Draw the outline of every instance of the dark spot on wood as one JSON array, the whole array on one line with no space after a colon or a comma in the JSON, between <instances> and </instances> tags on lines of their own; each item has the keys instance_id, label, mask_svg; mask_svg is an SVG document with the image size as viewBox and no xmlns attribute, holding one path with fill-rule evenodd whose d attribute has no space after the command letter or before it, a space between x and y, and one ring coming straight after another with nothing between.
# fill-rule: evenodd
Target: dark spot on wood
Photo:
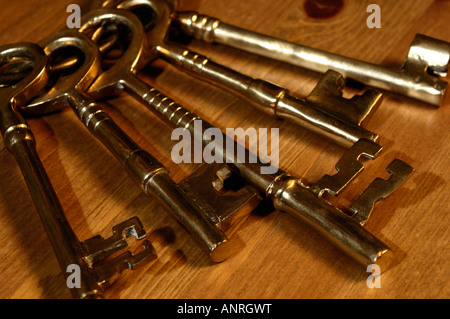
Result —
<instances>
[{"instance_id":1,"label":"dark spot on wood","mask_svg":"<svg viewBox=\"0 0 450 319\"><path fill-rule=\"evenodd\" d=\"M327 19L335 16L341 11L344 6L344 0L305 0L304 5L304 10L309 17L317 19Z\"/></svg>"},{"instance_id":2,"label":"dark spot on wood","mask_svg":"<svg viewBox=\"0 0 450 319\"><path fill-rule=\"evenodd\" d=\"M158 235L156 236L164 242L162 243L169 245L175 243L176 239L176 235L173 229L169 227L162 227L164 228L160 228L154 231L154 235Z\"/></svg>"}]
</instances>

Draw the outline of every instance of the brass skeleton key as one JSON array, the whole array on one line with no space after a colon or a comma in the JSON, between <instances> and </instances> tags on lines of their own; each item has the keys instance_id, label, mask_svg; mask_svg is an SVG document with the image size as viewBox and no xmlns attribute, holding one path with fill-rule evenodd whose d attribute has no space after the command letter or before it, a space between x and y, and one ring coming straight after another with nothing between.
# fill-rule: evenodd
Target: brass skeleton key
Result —
<instances>
[{"instance_id":1,"label":"brass skeleton key","mask_svg":"<svg viewBox=\"0 0 450 319\"><path fill-rule=\"evenodd\" d=\"M122 131L105 111L85 94L85 92L97 76L101 69L98 47L86 36L74 30L68 30L50 36L40 43L47 55L57 54L58 50L70 48L77 50L81 57L82 64L72 73L61 75L47 92L34 99L22 112L31 115L40 115L57 110L63 107L70 106L80 120L95 137L104 144L109 151L117 158L126 169L129 174L140 186L142 191L148 196L155 196L189 232L214 262L220 262L227 258L230 252L226 235L222 231L186 200L181 189L175 184L166 168L147 152L137 145L126 133Z\"/></svg>"},{"instance_id":2,"label":"brass skeleton key","mask_svg":"<svg viewBox=\"0 0 450 319\"><path fill-rule=\"evenodd\" d=\"M323 136L342 146L349 148L358 140L364 138L374 141L378 140L378 135L360 127L363 121L372 110L377 108L381 103L382 98L381 94L373 90L367 90L362 96L355 96L351 99L346 99L341 96L344 86L344 79L339 73L329 70L307 98L301 99L291 95L288 89L260 79L255 79L219 64L199 54L181 46L166 42L167 35L171 21L172 8L164 1L152 0L137 2L122 2L119 7L132 11L144 5L148 6L154 13L153 28L147 32L149 50L157 52L159 57L189 74L208 83L213 83L219 87L237 95L249 103L259 111L281 120L286 120Z\"/></svg>"},{"instance_id":3,"label":"brass skeleton key","mask_svg":"<svg viewBox=\"0 0 450 319\"><path fill-rule=\"evenodd\" d=\"M67 270L69 266L80 266L80 285L71 289L75 298L102 298L104 289L110 285L116 274L128 268L132 269L138 264L155 256L154 249L146 239L143 243L144 249L136 255L132 255L130 251L125 252L111 260L106 260L110 255L121 250L127 246L126 238L133 236L140 240L146 237L145 231L137 217L113 227L114 236L106 240L98 236L86 241L80 242L68 223L60 203L42 163L36 151L35 140L31 129L18 110L25 108L26 103L45 87L48 81L47 60L45 53L37 45L25 43L20 43L11 45L0 47L0 66L6 65L12 59L17 58L31 63L31 71L22 79L17 78L14 84L4 85L0 88L0 124L2 136L7 150L14 155L27 185L32 199L48 237L51 243L63 273L68 276Z\"/></svg>"},{"instance_id":4,"label":"brass skeleton key","mask_svg":"<svg viewBox=\"0 0 450 319\"><path fill-rule=\"evenodd\" d=\"M312 226L338 247L363 265L378 263L381 267L388 266L390 251L386 245L363 228L359 219L351 217L322 198L324 191L336 196L365 168L357 160L362 156L373 159L380 153L381 147L370 140L361 139L351 147L337 166L338 173L309 186L305 185L299 178L293 177L276 168L274 174L261 174L261 168L267 164L260 160L256 163L243 163L236 158L236 154L230 153L217 141L201 140L205 146L212 143L216 153L221 155L231 171L240 176L247 184L252 186L263 196L272 201L276 209L290 213ZM89 93L97 98L106 97L110 94L125 91L130 93L146 107L163 119L177 127L187 129L196 137L195 123L200 121L203 132L214 127L169 98L139 79L137 73L147 62L153 60L156 53L145 50L146 46L143 27L132 13L114 10L100 10L87 14L82 20L82 32L92 31L107 21L112 21L128 26L132 34L129 46L122 56L112 67L101 74L89 89ZM390 194L412 171L409 165L401 161L396 161L401 164L396 166L391 171L395 177L381 183L375 183L368 187L362 196L370 200L359 202L359 204L372 206L373 202ZM235 142L231 141L235 150L239 148ZM246 150L246 158L250 158L250 153ZM226 141L228 137L224 136L222 141ZM355 211L349 214L355 216ZM388 191L383 187L388 186Z\"/></svg>"},{"instance_id":5,"label":"brass skeleton key","mask_svg":"<svg viewBox=\"0 0 450 319\"><path fill-rule=\"evenodd\" d=\"M190 11L186 12L176 12L172 14L173 25L179 30L187 35L208 43L218 43L247 52L321 73L333 70L341 74L347 79L352 79L371 87L388 91L439 107L444 103L448 84L440 77L446 77L450 59L450 43L419 34L416 35L412 42L407 56L400 69L396 70L332 53L251 31L225 23L216 18ZM176 1L166 0L97 0L92 7L111 7L126 8L140 6L151 6L160 1L165 2L173 8L176 8Z\"/></svg>"},{"instance_id":6,"label":"brass skeleton key","mask_svg":"<svg viewBox=\"0 0 450 319\"><path fill-rule=\"evenodd\" d=\"M177 12L173 15L173 19L179 30L188 35L209 43L215 42L251 53L287 63L321 73L331 70L337 71L347 79L352 79L369 86L379 89L389 91L436 106L442 106L447 89L447 83L439 78L446 76L450 59L450 43L429 37L421 34L417 34L410 47L407 57L399 70L392 69L320 50L247 30L224 23L218 19L190 11L192 12Z\"/></svg>"}]
</instances>

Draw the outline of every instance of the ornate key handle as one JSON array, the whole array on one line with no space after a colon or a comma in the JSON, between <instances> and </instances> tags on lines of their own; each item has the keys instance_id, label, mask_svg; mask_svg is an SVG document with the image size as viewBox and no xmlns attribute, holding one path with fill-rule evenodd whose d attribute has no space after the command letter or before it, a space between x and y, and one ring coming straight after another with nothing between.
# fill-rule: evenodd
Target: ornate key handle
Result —
<instances>
[{"instance_id":1,"label":"ornate key handle","mask_svg":"<svg viewBox=\"0 0 450 319\"><path fill-rule=\"evenodd\" d=\"M412 172L412 168L404 162L398 160L388 168L393 176L386 181L371 184L352 208L345 212L332 205L321 196L325 191L337 197L346 186L358 176L364 167L359 161L361 156L373 159L379 155L381 147L372 141L362 138L352 146L336 166L338 173L332 176L326 176L313 185L306 185L298 178L279 170L273 174L261 174L261 168L267 164L260 160L255 164L241 163L234 154L227 152L224 146L215 141L201 140L205 146L214 143L214 150L221 155L231 171L240 176L246 183L254 188L263 196L272 201L276 209L292 214L310 225L336 246L363 265L377 263L383 268L389 264L391 252L385 244L362 227L363 222L367 219L374 202L387 196ZM187 129L195 136L195 122L201 120L203 132L213 126L171 99L139 79L137 73L143 62L150 61L155 57L156 51L145 51L147 39L143 35L144 30L137 17L128 12L117 10L99 10L86 15L82 29L83 33L95 24L110 18L112 14L117 15L116 20L128 25L133 34L129 48L111 68L102 73L89 89L89 93L104 98L112 92L125 91L130 93L150 110L168 122L178 127ZM238 149L237 144L233 141L234 149ZM134 52L138 56L131 56L130 52ZM251 158L247 151L245 158ZM227 174L219 174L226 179ZM215 183L214 176L210 182ZM222 141L228 138L224 135Z\"/></svg>"},{"instance_id":2,"label":"ornate key handle","mask_svg":"<svg viewBox=\"0 0 450 319\"><path fill-rule=\"evenodd\" d=\"M80 286L73 288L72 293L77 298L102 298L104 289L112 283L113 276L127 268L132 268L147 258L155 256L153 249L148 241L144 241L144 250L137 255L133 255L128 251L110 260L105 259L111 255L127 247L126 237L136 236L138 240L145 238L145 232L138 218L133 218L112 228L115 235L106 240L98 236L80 243L68 222L55 192L36 151L34 137L28 125L18 111L26 109L26 103L44 89L48 82L47 57L41 48L33 44L22 43L8 46L0 47L0 65L7 63L10 59L15 58L32 61L33 69L24 79L14 85L0 88L0 118L2 133L6 147L15 157L24 177L36 208L61 267L63 273L68 276L68 266L80 266Z\"/></svg>"},{"instance_id":3,"label":"ornate key handle","mask_svg":"<svg viewBox=\"0 0 450 319\"><path fill-rule=\"evenodd\" d=\"M138 8L147 8L149 12L153 12L151 27L147 27L147 44L150 52L155 54L154 59L161 58L187 73L199 79L215 85L242 98L259 111L280 120L285 120L321 135L344 147L349 148L358 140L364 138L374 141L378 140L378 135L360 127L363 121L371 111L375 109L381 104L382 98L381 94L373 90L368 90L361 96L355 96L350 99L343 98L342 93L345 83L343 78L339 73L329 70L307 98L301 99L294 96L287 89L266 81L253 78L221 65L199 54L181 46L168 42L167 37L174 10L167 2L156 0L143 0L139 1L107 1L103 6L114 6L132 11L138 11ZM148 54L143 56L151 58Z\"/></svg>"}]
</instances>

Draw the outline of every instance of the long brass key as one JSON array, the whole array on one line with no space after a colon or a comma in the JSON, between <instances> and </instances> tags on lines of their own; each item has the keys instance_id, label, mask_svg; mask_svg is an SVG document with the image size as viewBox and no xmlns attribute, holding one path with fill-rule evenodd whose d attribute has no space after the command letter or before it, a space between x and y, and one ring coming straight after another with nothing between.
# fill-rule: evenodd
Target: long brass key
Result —
<instances>
[{"instance_id":1,"label":"long brass key","mask_svg":"<svg viewBox=\"0 0 450 319\"><path fill-rule=\"evenodd\" d=\"M397 70L350 58L247 30L223 22L218 19L192 11L186 12L175 12L172 16L175 26L184 33L207 43L220 43L240 50L276 60L321 73L333 70L341 74L347 79L352 79L371 87L388 91L405 96L436 106L442 106L447 90L447 83L439 77L446 77L450 59L450 43L419 34L413 40L406 58L401 68ZM139 5L154 5L155 0L97 0L92 7L117 7L124 8ZM165 2L175 8L174 1L162 0L157 0Z\"/></svg>"},{"instance_id":2,"label":"long brass key","mask_svg":"<svg viewBox=\"0 0 450 319\"><path fill-rule=\"evenodd\" d=\"M104 144L109 151L119 160L147 196L155 196L191 234L199 244L208 254L214 262L220 262L227 258L230 253L226 236L208 219L185 199L181 190L174 182L166 168L147 152L137 145L126 133L122 131L105 111L88 97L85 92L97 76L101 69L98 48L91 40L84 35L74 30L68 30L53 35L47 38L40 43L48 56L64 48L70 48L78 50L84 62L76 70L69 74L60 76L54 85L44 94L33 100L23 112L28 114L41 115L55 110L65 106L70 106L77 116L93 135Z\"/></svg>"},{"instance_id":3,"label":"long brass key","mask_svg":"<svg viewBox=\"0 0 450 319\"><path fill-rule=\"evenodd\" d=\"M274 174L261 174L262 166L267 165L261 160L256 163L243 163L236 158L236 154L230 153L217 141L204 140L200 141L206 146L211 143L232 171L241 176L243 180L257 189L261 195L271 200L278 210L290 213L311 225L339 248L364 265L378 263L382 267L389 263L390 250L385 244L361 227L360 219L351 217L322 198L324 191L336 196L365 168L357 160L362 156L373 159L380 153L381 147L370 140L361 139L351 147L336 167L339 172L333 176L326 176L317 183L307 187L300 179L291 176L276 168ZM137 77L137 72L147 61L151 61L156 53L145 51L144 29L135 16L130 13L116 10L101 10L87 14L82 20L82 33L99 27L108 20L128 26L133 35L128 48L117 62L109 69L101 74L89 89L89 93L99 98L122 91L129 92L150 110L168 122L180 128L185 128L196 137L196 123L201 125L201 133L214 127L144 82ZM374 200L385 197L411 173L412 169L406 163L399 161L401 169L391 171L395 178L379 183L372 184L364 193L371 195L363 197ZM234 145L235 150L239 148L234 141L227 141ZM358 201L363 205L367 205L368 201ZM384 186L389 186L389 192L385 192ZM228 137L224 136L222 141L226 141ZM245 158L250 158L247 150L247 154ZM353 211L353 215L358 213Z\"/></svg>"},{"instance_id":4,"label":"long brass key","mask_svg":"<svg viewBox=\"0 0 450 319\"><path fill-rule=\"evenodd\" d=\"M0 66L7 64L11 59L16 58L31 61L32 68L27 76L13 85L4 86L0 88L0 124L2 136L7 150L14 155L27 185L32 199L48 237L51 243L63 273L68 276L68 267L76 266L80 267L79 285L71 289L75 298L102 298L104 289L109 285L116 273L128 268L132 268L141 262L155 256L154 250L146 239L143 244L145 249L134 256L128 251L107 262L106 258L112 254L121 250L127 246L126 237L135 236L139 239L145 238L145 231L137 218L131 219L114 227L114 236L106 240L98 236L80 243L65 217L63 210L43 165L36 151L34 136L28 124L18 111L24 108L28 100L34 97L47 84L48 74L46 67L47 61L45 53L37 45L26 43L19 43L0 47Z\"/></svg>"},{"instance_id":5,"label":"long brass key","mask_svg":"<svg viewBox=\"0 0 450 319\"><path fill-rule=\"evenodd\" d=\"M372 87L388 91L418 100L436 106L442 106L447 89L447 83L439 78L446 76L450 58L450 43L429 37L421 34L417 34L410 47L407 57L399 70L392 69L320 50L247 30L224 23L215 18L200 14L196 12L178 12L172 17L182 32L209 43L216 42L248 52L318 72L323 73L331 69L337 71L347 79L352 79Z\"/></svg>"}]
</instances>

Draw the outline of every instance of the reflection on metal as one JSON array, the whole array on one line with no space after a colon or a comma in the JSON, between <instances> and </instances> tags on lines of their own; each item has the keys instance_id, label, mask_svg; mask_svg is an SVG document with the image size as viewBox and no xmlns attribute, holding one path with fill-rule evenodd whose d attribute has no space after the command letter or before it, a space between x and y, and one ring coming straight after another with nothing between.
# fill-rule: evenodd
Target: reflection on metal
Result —
<instances>
[{"instance_id":1,"label":"reflection on metal","mask_svg":"<svg viewBox=\"0 0 450 319\"><path fill-rule=\"evenodd\" d=\"M398 70L391 69L294 43L243 29L224 23L217 19L194 12L178 12L172 16L180 30L188 35L209 43L216 42L248 52L284 62L321 73L331 70L337 71L347 79L352 79L374 88L385 90L437 106L442 106L448 83L438 78L446 75L450 59L450 44L424 35L418 34L412 43L407 57L402 67Z\"/></svg>"}]
</instances>

